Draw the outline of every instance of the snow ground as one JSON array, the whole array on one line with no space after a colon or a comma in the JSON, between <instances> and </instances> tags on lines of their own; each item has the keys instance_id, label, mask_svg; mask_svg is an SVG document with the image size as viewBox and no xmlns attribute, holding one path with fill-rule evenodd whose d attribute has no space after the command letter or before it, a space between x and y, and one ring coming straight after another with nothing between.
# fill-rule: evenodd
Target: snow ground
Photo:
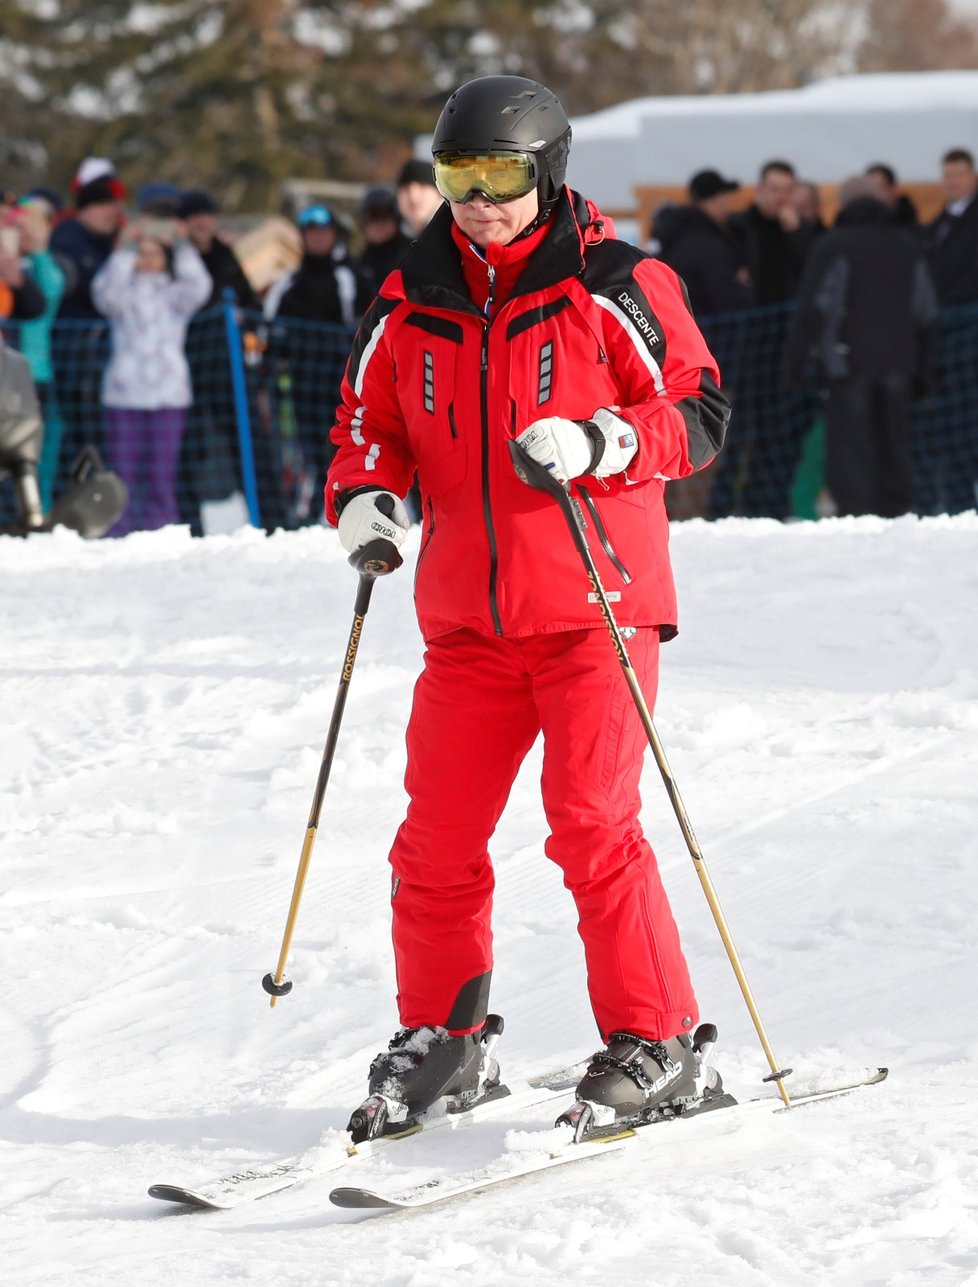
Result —
<instances>
[{"instance_id":1,"label":"snow ground","mask_svg":"<svg viewBox=\"0 0 978 1287\"><path fill-rule=\"evenodd\" d=\"M361 1098L368 1061L395 1028L385 854L402 811L403 731L422 650L411 607L411 567L375 587L290 964L295 991L270 1011L259 981L274 966L351 618L355 582L331 531L265 537L249 531L195 542L180 529L89 545L67 533L0 544L0 859L0 961L7 984L0 1014L0 1279L11 1287L205 1285L536 1283L873 1287L978 1283L978 557L978 516L941 520L687 523L672 534L684 629L665 651L658 725L779 1059L795 1067L796 1088L879 1063L891 1065L890 1081L858 1096L738 1126L732 1115L648 1134L641 1146L423 1213L367 1217L328 1205L329 1179L226 1213L181 1213L145 1196L152 1181L190 1182L316 1143ZM507 1019L503 1071L524 1075L587 1056L595 1045L571 903L545 858L533 752L497 834L497 959L493 1004ZM766 1066L650 756L644 809L685 940L704 1014L721 1028L720 1067L735 1093L755 1094ZM467 1168L490 1158L500 1131L401 1144L357 1171L366 1183L396 1166Z\"/></svg>"}]
</instances>

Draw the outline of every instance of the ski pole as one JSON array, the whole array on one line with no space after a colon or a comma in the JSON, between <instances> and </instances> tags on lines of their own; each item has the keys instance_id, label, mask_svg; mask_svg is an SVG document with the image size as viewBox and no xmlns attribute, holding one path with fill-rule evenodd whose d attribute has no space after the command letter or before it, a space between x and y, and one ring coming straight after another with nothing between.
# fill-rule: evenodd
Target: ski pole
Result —
<instances>
[{"instance_id":1,"label":"ski pole","mask_svg":"<svg viewBox=\"0 0 978 1287\"><path fill-rule=\"evenodd\" d=\"M308 820L277 966L274 975L267 973L262 980L262 987L270 996L270 1006L274 1007L278 997L289 993L293 985L284 976L299 907L318 829L320 814L331 769L350 682L375 579L398 568L402 560L394 544L382 538L370 542L350 556L349 563L360 573L352 625Z\"/></svg>"},{"instance_id":2,"label":"ski pole","mask_svg":"<svg viewBox=\"0 0 978 1287\"><path fill-rule=\"evenodd\" d=\"M570 528L622 668L689 852L731 965L771 1070L764 1080L775 1082L784 1105L790 1106L790 1099L783 1081L793 1070L780 1068L771 1046L699 844L695 836L649 709L597 570L586 536L586 522L578 500L571 494L570 483L562 484L543 466L524 453L515 441L510 441L509 448L516 472L524 482L539 490L549 492L558 502Z\"/></svg>"}]
</instances>

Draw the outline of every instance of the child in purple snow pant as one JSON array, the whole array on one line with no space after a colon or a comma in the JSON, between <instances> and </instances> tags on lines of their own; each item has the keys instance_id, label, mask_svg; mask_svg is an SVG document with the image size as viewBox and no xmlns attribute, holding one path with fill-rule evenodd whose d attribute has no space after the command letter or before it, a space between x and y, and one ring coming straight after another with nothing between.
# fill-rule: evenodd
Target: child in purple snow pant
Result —
<instances>
[{"instance_id":1,"label":"child in purple snow pant","mask_svg":"<svg viewBox=\"0 0 978 1287\"><path fill-rule=\"evenodd\" d=\"M127 408L105 407L106 446L111 467L122 477L129 491L129 504L107 535L122 536L134 530L153 530L180 520L176 496L176 469L184 433L187 414L186 408L167 407L149 410Z\"/></svg>"}]
</instances>

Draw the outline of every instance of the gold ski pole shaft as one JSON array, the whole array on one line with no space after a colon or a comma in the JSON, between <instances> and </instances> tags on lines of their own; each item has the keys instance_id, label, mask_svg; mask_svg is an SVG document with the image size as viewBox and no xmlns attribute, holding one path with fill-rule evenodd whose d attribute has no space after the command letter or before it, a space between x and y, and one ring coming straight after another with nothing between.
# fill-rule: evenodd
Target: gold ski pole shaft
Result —
<instances>
[{"instance_id":1,"label":"gold ski pole shaft","mask_svg":"<svg viewBox=\"0 0 978 1287\"><path fill-rule=\"evenodd\" d=\"M293 985L284 976L302 896L318 829L320 815L335 752L350 682L375 578L399 567L402 561L394 545L387 540L374 540L349 558L360 574L353 621L310 811L276 970L262 977L262 986L270 996L270 1006L274 1007L278 997L289 994Z\"/></svg>"}]
</instances>

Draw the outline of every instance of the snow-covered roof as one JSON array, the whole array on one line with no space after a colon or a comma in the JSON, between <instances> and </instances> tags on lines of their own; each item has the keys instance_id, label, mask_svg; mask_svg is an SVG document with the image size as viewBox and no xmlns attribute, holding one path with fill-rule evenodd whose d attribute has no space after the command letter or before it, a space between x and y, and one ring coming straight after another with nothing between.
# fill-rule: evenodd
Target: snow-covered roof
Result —
<instances>
[{"instance_id":1,"label":"snow-covered roof","mask_svg":"<svg viewBox=\"0 0 978 1287\"><path fill-rule=\"evenodd\" d=\"M978 71L874 74L831 78L799 89L752 94L640 98L572 121L574 136L568 178L572 185L609 208L632 208L635 185L683 185L696 170L712 167L743 182L753 182L762 163L774 156L792 161L804 178L817 182L835 182L880 160L893 166L903 181L936 180L942 153L954 145L978 149Z\"/></svg>"}]
</instances>

